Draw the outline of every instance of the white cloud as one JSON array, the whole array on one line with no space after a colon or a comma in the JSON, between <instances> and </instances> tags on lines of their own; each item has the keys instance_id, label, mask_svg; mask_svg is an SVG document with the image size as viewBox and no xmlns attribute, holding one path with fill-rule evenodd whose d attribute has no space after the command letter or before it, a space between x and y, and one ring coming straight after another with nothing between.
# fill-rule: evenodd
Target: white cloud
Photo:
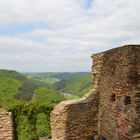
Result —
<instances>
[{"instance_id":1,"label":"white cloud","mask_svg":"<svg viewBox=\"0 0 140 140\"><path fill-rule=\"evenodd\" d=\"M61 21L70 19L71 18L77 17L77 14L81 13L80 7L78 5L75 0L50 0L52 1L48 0L6 0L0 3L1 14L0 15L0 23L2 24L6 24L9 22L23 23L34 22L45 22L50 23L56 25L54 24L62 23Z\"/></svg>"},{"instance_id":2,"label":"white cloud","mask_svg":"<svg viewBox=\"0 0 140 140\"><path fill-rule=\"evenodd\" d=\"M0 59L1 67L12 68L16 68L19 70L32 71L83 71L90 70L91 65L90 56L93 52L101 51L129 43L139 43L140 39L140 19L139 15L140 11L140 1L138 0L93 0L89 9L85 7L85 0L27 0L6 0L0 3L0 27L16 23L17 24L41 23L49 25L47 29L37 28L31 31L22 33L14 36L14 37L8 34L5 36L0 35Z\"/></svg>"}]
</instances>

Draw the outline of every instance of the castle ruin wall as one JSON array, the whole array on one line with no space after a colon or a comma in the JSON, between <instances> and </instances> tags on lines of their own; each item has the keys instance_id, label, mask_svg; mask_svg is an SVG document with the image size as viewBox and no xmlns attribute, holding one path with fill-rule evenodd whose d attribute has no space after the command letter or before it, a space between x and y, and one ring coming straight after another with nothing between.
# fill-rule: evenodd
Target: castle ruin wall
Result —
<instances>
[{"instance_id":1,"label":"castle ruin wall","mask_svg":"<svg viewBox=\"0 0 140 140\"><path fill-rule=\"evenodd\" d=\"M136 138L140 138L140 120L139 122L140 116L140 111L139 113L140 105L140 93L138 88L140 83L139 81L140 65L140 46L132 45L127 45L129 46L125 46L118 48L110 50L104 53L102 57L103 61L102 62L102 68L101 68L99 80L98 85L98 89L100 98L99 113L99 133L104 136L109 140L132 140Z\"/></svg>"},{"instance_id":2,"label":"castle ruin wall","mask_svg":"<svg viewBox=\"0 0 140 140\"><path fill-rule=\"evenodd\" d=\"M6 110L0 109L0 140L14 140L13 130L14 132L13 128L13 123L12 114L13 113L9 112L4 111Z\"/></svg>"},{"instance_id":3,"label":"castle ruin wall","mask_svg":"<svg viewBox=\"0 0 140 140\"><path fill-rule=\"evenodd\" d=\"M140 140L140 45L127 45L118 48L112 49L108 51L101 53L97 53L92 56L93 60L92 74L93 76L93 92L92 92L82 99L75 101L67 101L63 102L56 106L53 112L51 117L52 137L53 140L88 140L94 135L98 134L99 137L104 137L108 140Z\"/></svg>"},{"instance_id":4,"label":"castle ruin wall","mask_svg":"<svg viewBox=\"0 0 140 140\"><path fill-rule=\"evenodd\" d=\"M55 107L54 112L53 110L51 119L52 135L52 139L55 140L80 140L80 139L84 140L88 139L93 136L93 135L98 134L98 115L99 109L98 111L99 101L98 93L95 91L93 91L87 95L86 96L79 100L64 101L59 104L59 105Z\"/></svg>"}]
</instances>

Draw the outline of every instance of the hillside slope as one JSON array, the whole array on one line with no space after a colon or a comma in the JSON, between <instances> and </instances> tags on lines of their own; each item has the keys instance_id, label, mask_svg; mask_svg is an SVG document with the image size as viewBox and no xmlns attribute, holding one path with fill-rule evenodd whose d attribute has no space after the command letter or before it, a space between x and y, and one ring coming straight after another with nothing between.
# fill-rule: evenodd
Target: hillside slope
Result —
<instances>
[{"instance_id":1,"label":"hillside slope","mask_svg":"<svg viewBox=\"0 0 140 140\"><path fill-rule=\"evenodd\" d=\"M86 75L82 75L84 76L79 75L68 78L66 78L62 80L61 81L54 84L55 91L56 90L57 90L63 93L66 93L74 95L81 97L82 96L91 90L92 86L92 79L90 74Z\"/></svg>"},{"instance_id":2,"label":"hillside slope","mask_svg":"<svg viewBox=\"0 0 140 140\"><path fill-rule=\"evenodd\" d=\"M0 104L6 104L15 102L17 100L22 101L20 100L27 101L32 101L33 96L34 97L34 101L44 102L48 103L59 102L64 99L61 94L51 88L51 86L46 83L42 82L44 81L32 80L30 77L30 79L24 75L16 71L10 70L0 70Z\"/></svg>"},{"instance_id":3,"label":"hillside slope","mask_svg":"<svg viewBox=\"0 0 140 140\"><path fill-rule=\"evenodd\" d=\"M42 81L51 84L49 85L53 85L55 83L60 81L61 80L74 77L81 76L88 76L89 74L89 72L45 72L41 73L37 72L38 73L22 73L29 78L33 79L34 80Z\"/></svg>"},{"instance_id":4,"label":"hillside slope","mask_svg":"<svg viewBox=\"0 0 140 140\"><path fill-rule=\"evenodd\" d=\"M35 85L23 75L22 74L17 72L13 70L0 70L0 103L2 104L8 102L14 102L14 100L19 99L26 100L30 100L32 96L33 90L35 89Z\"/></svg>"}]
</instances>

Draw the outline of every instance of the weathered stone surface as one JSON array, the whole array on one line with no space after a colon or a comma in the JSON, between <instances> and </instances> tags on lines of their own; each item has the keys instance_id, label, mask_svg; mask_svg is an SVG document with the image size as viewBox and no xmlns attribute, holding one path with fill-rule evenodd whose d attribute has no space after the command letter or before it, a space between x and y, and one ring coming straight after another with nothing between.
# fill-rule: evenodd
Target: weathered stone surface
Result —
<instances>
[{"instance_id":1,"label":"weathered stone surface","mask_svg":"<svg viewBox=\"0 0 140 140\"><path fill-rule=\"evenodd\" d=\"M99 99L98 94L96 91L92 91L91 93L79 100L74 100L61 102L59 105L57 105L52 113L51 121L52 131L53 140L74 140L87 139L91 137L92 135L97 134L98 130L97 128L98 122L98 114L99 110L98 109L99 103Z\"/></svg>"},{"instance_id":2,"label":"weathered stone surface","mask_svg":"<svg viewBox=\"0 0 140 140\"><path fill-rule=\"evenodd\" d=\"M140 120L140 114L139 110L140 108L139 104L140 102L140 98L137 96L140 96L139 91L139 89L137 93L136 92L139 82L140 64L140 46L130 45L129 46L125 46L120 48L113 49L103 53L102 59L103 59L98 86L98 89L100 98L99 123L100 127L99 129L99 133L105 136L106 136L107 139L112 140L132 140L134 135L140 134L140 123L139 118ZM110 99L114 96L114 100Z\"/></svg>"},{"instance_id":3,"label":"weathered stone surface","mask_svg":"<svg viewBox=\"0 0 140 140\"><path fill-rule=\"evenodd\" d=\"M114 49L101 53L97 53L92 56L93 60L92 75L93 73L93 86L94 92L92 92L82 99L77 101L67 101L63 102L56 106L56 107L52 113L51 118L52 136L53 140L87 140L93 135L98 134L99 137L103 136L107 138L107 140L140 140L140 45L129 45Z\"/></svg>"},{"instance_id":4,"label":"weathered stone surface","mask_svg":"<svg viewBox=\"0 0 140 140\"><path fill-rule=\"evenodd\" d=\"M13 140L14 139L13 130L13 129L12 114L9 112L4 111L6 110L0 109L0 140Z\"/></svg>"}]
</instances>

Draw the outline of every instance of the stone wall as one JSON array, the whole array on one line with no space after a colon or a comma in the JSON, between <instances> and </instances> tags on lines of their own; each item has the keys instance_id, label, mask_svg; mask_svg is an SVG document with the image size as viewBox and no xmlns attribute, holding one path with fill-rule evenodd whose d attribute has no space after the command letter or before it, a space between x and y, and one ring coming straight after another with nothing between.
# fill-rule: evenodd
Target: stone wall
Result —
<instances>
[{"instance_id":1,"label":"stone wall","mask_svg":"<svg viewBox=\"0 0 140 140\"><path fill-rule=\"evenodd\" d=\"M135 140L139 140L140 138L140 45L138 50L138 48L134 51L136 52L135 55L135 64L133 64L133 69L134 67L135 71L132 77L130 78L133 79L134 79L135 83L134 82L135 86L135 89L132 96L133 96L133 101L135 112L134 120L133 129L132 134L133 132L132 139Z\"/></svg>"},{"instance_id":2,"label":"stone wall","mask_svg":"<svg viewBox=\"0 0 140 140\"><path fill-rule=\"evenodd\" d=\"M92 91L92 92L86 95L86 96L79 100L64 101L57 105L52 113L51 118L52 135L52 139L55 140L86 140L98 133L98 114L99 110L98 109L99 103L99 99L98 94L96 91Z\"/></svg>"},{"instance_id":3,"label":"stone wall","mask_svg":"<svg viewBox=\"0 0 140 140\"><path fill-rule=\"evenodd\" d=\"M104 53L96 53L98 54L93 54L95 55L91 56L93 61L92 64L93 64L92 67L92 73L93 85L93 89L94 89L98 90L100 77L101 77L101 72L103 63L103 59Z\"/></svg>"},{"instance_id":4,"label":"stone wall","mask_svg":"<svg viewBox=\"0 0 140 140\"><path fill-rule=\"evenodd\" d=\"M136 87L138 86L138 82L140 61L140 46L130 45L128 46L124 46L119 48L113 49L103 53L102 58L102 65L99 79L98 88L100 98L99 113L99 133L104 136L109 140L132 140L135 134L136 135L140 134L140 125L137 124L139 119L140 119L138 115L140 113L138 105L140 100L138 99L139 95L137 91L136 91ZM137 95L135 94L135 90L137 93Z\"/></svg>"},{"instance_id":5,"label":"stone wall","mask_svg":"<svg viewBox=\"0 0 140 140\"><path fill-rule=\"evenodd\" d=\"M93 61L92 71L93 79L93 92L92 92L82 99L74 101L67 101L63 102L56 106L56 107L52 113L51 122L52 132L52 136L53 140L89 140L89 138L96 134L100 137L105 137L109 140L140 140L140 45L128 45L101 53L94 54L92 57Z\"/></svg>"},{"instance_id":6,"label":"stone wall","mask_svg":"<svg viewBox=\"0 0 140 140\"><path fill-rule=\"evenodd\" d=\"M0 140L13 140L14 139L13 134L13 129L12 114L9 112L4 111L6 110L0 109Z\"/></svg>"}]
</instances>

